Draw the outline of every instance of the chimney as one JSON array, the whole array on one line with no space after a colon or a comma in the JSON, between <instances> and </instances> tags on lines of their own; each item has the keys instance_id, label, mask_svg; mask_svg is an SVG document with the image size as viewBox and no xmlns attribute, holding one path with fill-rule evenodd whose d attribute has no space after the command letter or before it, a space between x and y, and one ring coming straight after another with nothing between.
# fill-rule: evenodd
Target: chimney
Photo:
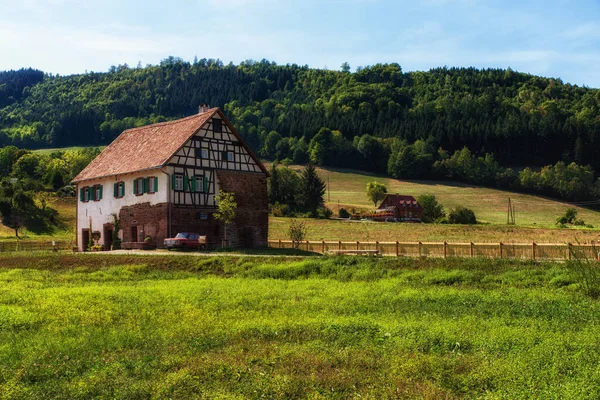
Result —
<instances>
[{"instance_id":1,"label":"chimney","mask_svg":"<svg viewBox=\"0 0 600 400\"><path fill-rule=\"evenodd\" d=\"M198 109L198 113L201 114L207 112L210 108L211 107L207 104L201 104Z\"/></svg>"}]
</instances>

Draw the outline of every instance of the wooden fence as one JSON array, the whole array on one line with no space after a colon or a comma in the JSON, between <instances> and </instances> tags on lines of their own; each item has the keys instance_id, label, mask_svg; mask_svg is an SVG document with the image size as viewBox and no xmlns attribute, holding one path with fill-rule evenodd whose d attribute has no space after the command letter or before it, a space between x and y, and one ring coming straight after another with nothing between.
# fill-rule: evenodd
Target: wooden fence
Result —
<instances>
[{"instance_id":1,"label":"wooden fence","mask_svg":"<svg viewBox=\"0 0 600 400\"><path fill-rule=\"evenodd\" d=\"M476 258L497 258L543 260L569 260L574 254L580 257L585 257L591 259L599 259L600 244L575 244L567 243L561 244L533 243L460 243L438 242L375 242L345 241L303 241L296 243L289 240L268 240L268 246L272 248L293 248L294 244L298 244L298 249L323 254L350 251L376 251L382 256L425 257L448 258L453 257Z\"/></svg>"},{"instance_id":2,"label":"wooden fence","mask_svg":"<svg viewBox=\"0 0 600 400\"><path fill-rule=\"evenodd\" d=\"M0 240L0 252L30 251L53 251L54 249L59 250L66 250L69 243L65 241L19 241L1 242Z\"/></svg>"}]
</instances>

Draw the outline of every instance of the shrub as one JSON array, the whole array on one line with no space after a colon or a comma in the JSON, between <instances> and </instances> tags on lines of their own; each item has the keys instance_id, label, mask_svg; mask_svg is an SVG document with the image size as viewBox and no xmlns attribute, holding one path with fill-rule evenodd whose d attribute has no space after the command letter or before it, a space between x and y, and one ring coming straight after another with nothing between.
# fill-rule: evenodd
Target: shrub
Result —
<instances>
[{"instance_id":1,"label":"shrub","mask_svg":"<svg viewBox=\"0 0 600 400\"><path fill-rule=\"evenodd\" d=\"M325 207L321 207L317 209L317 218L322 219L328 219L332 216L333 212L329 209Z\"/></svg>"},{"instance_id":2,"label":"shrub","mask_svg":"<svg viewBox=\"0 0 600 400\"><path fill-rule=\"evenodd\" d=\"M272 204L271 211L273 216L278 217L282 217L289 216L290 214L290 209L289 205L285 204L281 204L277 202L273 206Z\"/></svg>"},{"instance_id":3,"label":"shrub","mask_svg":"<svg viewBox=\"0 0 600 400\"><path fill-rule=\"evenodd\" d=\"M568 208L565 212L565 214L557 218L556 223L557 225L572 224L575 222L578 213L576 209L572 208Z\"/></svg>"},{"instance_id":4,"label":"shrub","mask_svg":"<svg viewBox=\"0 0 600 400\"><path fill-rule=\"evenodd\" d=\"M344 208L340 208L338 212L339 219L340 218L350 218L350 213Z\"/></svg>"},{"instance_id":5,"label":"shrub","mask_svg":"<svg viewBox=\"0 0 600 400\"><path fill-rule=\"evenodd\" d=\"M475 214L472 210L461 206L458 206L450 211L448 218L448 222L452 224L475 224L477 223Z\"/></svg>"},{"instance_id":6,"label":"shrub","mask_svg":"<svg viewBox=\"0 0 600 400\"><path fill-rule=\"evenodd\" d=\"M423 211L421 221L427 223L436 222L442 219L446 216L443 206L439 203L434 195L423 195L418 198L418 203L423 207Z\"/></svg>"},{"instance_id":7,"label":"shrub","mask_svg":"<svg viewBox=\"0 0 600 400\"><path fill-rule=\"evenodd\" d=\"M293 247L297 249L301 241L302 241L306 238L308 229L304 221L300 222L294 219L290 221L289 231L288 229L289 236L293 243Z\"/></svg>"}]
</instances>

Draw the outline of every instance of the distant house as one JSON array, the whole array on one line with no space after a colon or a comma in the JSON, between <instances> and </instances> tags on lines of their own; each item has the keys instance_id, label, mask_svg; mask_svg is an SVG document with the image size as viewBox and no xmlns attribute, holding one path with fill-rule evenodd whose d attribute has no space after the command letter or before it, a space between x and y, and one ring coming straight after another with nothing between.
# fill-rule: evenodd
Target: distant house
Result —
<instances>
[{"instance_id":1,"label":"distant house","mask_svg":"<svg viewBox=\"0 0 600 400\"><path fill-rule=\"evenodd\" d=\"M78 248L85 250L93 237L95 243L110 249L113 241L114 215L118 216L120 227L118 234L126 248L137 248L149 235L151 242L162 248L165 238L174 236L179 232L195 232L208 236L209 245L216 246L221 240L222 223L213 217L218 206L216 196L220 190L234 193L238 206L236 218L227 231L232 246L258 247L267 245L268 223L267 170L242 139L220 109L201 106L198 114L177 120L126 130L116 139L73 180L78 192L76 236Z\"/></svg>"},{"instance_id":2,"label":"distant house","mask_svg":"<svg viewBox=\"0 0 600 400\"><path fill-rule=\"evenodd\" d=\"M413 196L394 194L387 194L375 212L376 219L394 218L409 222L420 222L421 220L423 209Z\"/></svg>"}]
</instances>

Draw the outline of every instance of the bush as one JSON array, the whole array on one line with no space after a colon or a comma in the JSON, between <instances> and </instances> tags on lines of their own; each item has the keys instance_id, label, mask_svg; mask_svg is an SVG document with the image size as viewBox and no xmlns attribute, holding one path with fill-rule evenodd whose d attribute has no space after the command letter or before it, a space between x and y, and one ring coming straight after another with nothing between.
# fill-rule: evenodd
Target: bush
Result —
<instances>
[{"instance_id":1,"label":"bush","mask_svg":"<svg viewBox=\"0 0 600 400\"><path fill-rule=\"evenodd\" d=\"M329 219L333 214L333 212L329 209L325 207L321 207L317 209L317 212L316 217L319 219Z\"/></svg>"},{"instance_id":2,"label":"bush","mask_svg":"<svg viewBox=\"0 0 600 400\"><path fill-rule=\"evenodd\" d=\"M300 243L300 242L304 240L307 234L308 229L305 222L299 222L293 218L290 222L289 231L288 229L289 236L293 243L293 247L297 249Z\"/></svg>"},{"instance_id":3,"label":"bush","mask_svg":"<svg viewBox=\"0 0 600 400\"><path fill-rule=\"evenodd\" d=\"M565 212L565 214L557 218L556 223L558 225L572 224L575 222L578 212L576 209L572 208L568 208Z\"/></svg>"},{"instance_id":4,"label":"bush","mask_svg":"<svg viewBox=\"0 0 600 400\"><path fill-rule=\"evenodd\" d=\"M418 198L418 203L423 207L423 211L422 215L421 220L426 223L437 222L445 217L446 215L442 205L438 203L437 198L433 195L423 195Z\"/></svg>"},{"instance_id":5,"label":"bush","mask_svg":"<svg viewBox=\"0 0 600 400\"><path fill-rule=\"evenodd\" d=\"M339 219L340 218L350 218L350 213L344 208L340 208L338 212Z\"/></svg>"},{"instance_id":6,"label":"bush","mask_svg":"<svg viewBox=\"0 0 600 400\"><path fill-rule=\"evenodd\" d=\"M477 223L475 214L472 210L461 206L459 206L451 210L448 216L448 222L452 224L475 224Z\"/></svg>"},{"instance_id":7,"label":"bush","mask_svg":"<svg viewBox=\"0 0 600 400\"><path fill-rule=\"evenodd\" d=\"M290 209L289 205L285 204L275 203L275 204L271 206L271 211L273 216L278 217L282 217L289 216L290 214Z\"/></svg>"}]
</instances>

